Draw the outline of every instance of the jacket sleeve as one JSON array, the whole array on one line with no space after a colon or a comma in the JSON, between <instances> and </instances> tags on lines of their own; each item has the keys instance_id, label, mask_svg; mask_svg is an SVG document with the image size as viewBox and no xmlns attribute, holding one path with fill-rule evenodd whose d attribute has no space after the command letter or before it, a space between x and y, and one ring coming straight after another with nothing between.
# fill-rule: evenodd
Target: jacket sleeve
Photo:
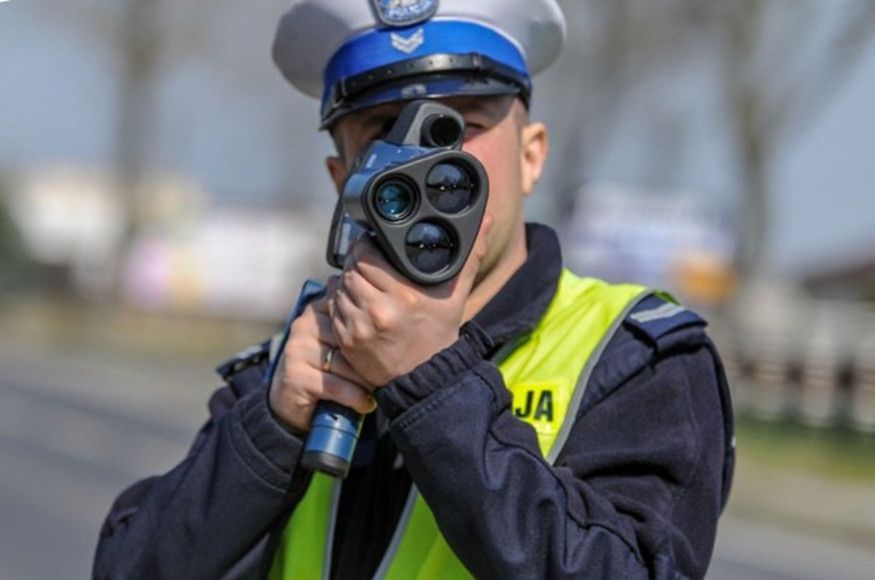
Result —
<instances>
[{"instance_id":1,"label":"jacket sleeve","mask_svg":"<svg viewBox=\"0 0 875 580\"><path fill-rule=\"evenodd\" d=\"M725 498L727 453L725 425L731 418L720 363L701 327L686 328L651 343L624 327L616 334L597 365L568 441L554 468L542 458L533 429L512 415L510 396L496 367L481 358L489 339L470 325L456 344L378 392L378 402L392 419L391 431L416 484L434 514L441 531L458 557L477 578L656 578L703 577L711 557L718 516Z\"/></svg>"},{"instance_id":2,"label":"jacket sleeve","mask_svg":"<svg viewBox=\"0 0 875 580\"><path fill-rule=\"evenodd\" d=\"M269 410L265 386L255 387L240 398L227 385L215 393L210 402L211 418L200 432L189 455L178 465L163 476L150 478L134 484L117 498L101 530L94 566L94 578L220 578L248 558L279 518L285 517L304 492L309 478L295 470L302 442L278 423Z\"/></svg>"},{"instance_id":3,"label":"jacket sleeve","mask_svg":"<svg viewBox=\"0 0 875 580\"><path fill-rule=\"evenodd\" d=\"M296 468L304 445L302 440L282 426L269 408L267 387L262 380L271 364L271 351L282 349L287 333L240 353L217 369L227 383L209 400L210 419L197 436L189 454L180 464L163 476L145 479L131 486L117 498L101 530L93 570L94 578L210 578L250 576L261 572L270 555L269 532L286 520L303 495L310 480L310 473ZM286 330L309 303L323 294L324 285L309 279L303 286L286 324Z\"/></svg>"}]
</instances>

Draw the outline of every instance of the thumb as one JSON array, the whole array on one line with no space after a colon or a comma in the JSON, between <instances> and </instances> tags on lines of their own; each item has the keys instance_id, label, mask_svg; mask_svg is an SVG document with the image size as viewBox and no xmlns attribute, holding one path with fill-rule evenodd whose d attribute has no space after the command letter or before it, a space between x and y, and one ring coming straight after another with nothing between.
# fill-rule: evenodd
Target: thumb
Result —
<instances>
[{"instance_id":1,"label":"thumb","mask_svg":"<svg viewBox=\"0 0 875 580\"><path fill-rule=\"evenodd\" d=\"M465 290L469 293L472 288L479 272L480 266L485 258L487 251L487 238L494 221L494 216L490 213L486 213L483 218L479 232L474 245L468 258L460 273L459 278L460 283Z\"/></svg>"}]
</instances>

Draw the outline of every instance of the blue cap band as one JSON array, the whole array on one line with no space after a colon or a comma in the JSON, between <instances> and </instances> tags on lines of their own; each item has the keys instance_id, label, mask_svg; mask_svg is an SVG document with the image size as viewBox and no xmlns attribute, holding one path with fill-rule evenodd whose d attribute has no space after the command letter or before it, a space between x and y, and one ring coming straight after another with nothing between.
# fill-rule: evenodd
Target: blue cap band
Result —
<instances>
[{"instance_id":1,"label":"blue cap band","mask_svg":"<svg viewBox=\"0 0 875 580\"><path fill-rule=\"evenodd\" d=\"M516 70L525 76L529 76L525 60L516 46L502 35L487 27L472 22L452 20L430 20L421 24L403 28L381 28L370 30L348 41L334 54L325 70L322 103L324 107L331 94L332 88L339 80L348 78L370 70L410 59L441 53L458 54L478 53ZM403 41L418 33L419 29L423 30L422 43L408 54L393 47L392 34Z\"/></svg>"}]
</instances>

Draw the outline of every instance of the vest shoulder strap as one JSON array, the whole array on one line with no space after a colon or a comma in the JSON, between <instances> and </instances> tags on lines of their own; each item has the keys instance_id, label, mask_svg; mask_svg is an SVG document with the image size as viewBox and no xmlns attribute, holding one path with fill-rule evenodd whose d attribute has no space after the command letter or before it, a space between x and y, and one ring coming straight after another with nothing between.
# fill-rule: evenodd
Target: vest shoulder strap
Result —
<instances>
[{"instance_id":1,"label":"vest shoulder strap","mask_svg":"<svg viewBox=\"0 0 875 580\"><path fill-rule=\"evenodd\" d=\"M592 311L601 308L605 310L597 316L598 327L588 330L597 334L597 341L589 350L578 354L584 360L575 377L574 390L559 431L549 448L544 454L547 461L554 464L564 448L573 427L594 369L603 352L630 312L651 295L652 291L642 286L630 284L610 284L598 279L578 277L566 269L560 282L570 286L563 299L566 304L565 310L570 310L578 332L586 332L587 326L592 327Z\"/></svg>"},{"instance_id":2,"label":"vest shoulder strap","mask_svg":"<svg viewBox=\"0 0 875 580\"><path fill-rule=\"evenodd\" d=\"M633 328L656 344L663 336L686 327L695 326L706 326L707 322L694 312L685 308L676 302L671 296L661 293L652 293L642 299L625 319L625 324Z\"/></svg>"}]
</instances>

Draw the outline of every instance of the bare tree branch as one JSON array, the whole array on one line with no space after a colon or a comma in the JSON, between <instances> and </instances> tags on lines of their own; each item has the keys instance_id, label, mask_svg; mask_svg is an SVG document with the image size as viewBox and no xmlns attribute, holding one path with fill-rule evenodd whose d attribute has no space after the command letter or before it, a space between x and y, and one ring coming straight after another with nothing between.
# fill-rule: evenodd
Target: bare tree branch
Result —
<instances>
[{"instance_id":1,"label":"bare tree branch","mask_svg":"<svg viewBox=\"0 0 875 580\"><path fill-rule=\"evenodd\" d=\"M774 98L770 108L773 122L767 129L781 139L785 139L801 128L800 120L813 118L827 104L834 93L844 84L863 56L875 34L875 0L861 0L855 4L851 11L837 28L823 53L825 59L811 70L804 70L799 73L799 77L780 94Z\"/></svg>"}]
</instances>

